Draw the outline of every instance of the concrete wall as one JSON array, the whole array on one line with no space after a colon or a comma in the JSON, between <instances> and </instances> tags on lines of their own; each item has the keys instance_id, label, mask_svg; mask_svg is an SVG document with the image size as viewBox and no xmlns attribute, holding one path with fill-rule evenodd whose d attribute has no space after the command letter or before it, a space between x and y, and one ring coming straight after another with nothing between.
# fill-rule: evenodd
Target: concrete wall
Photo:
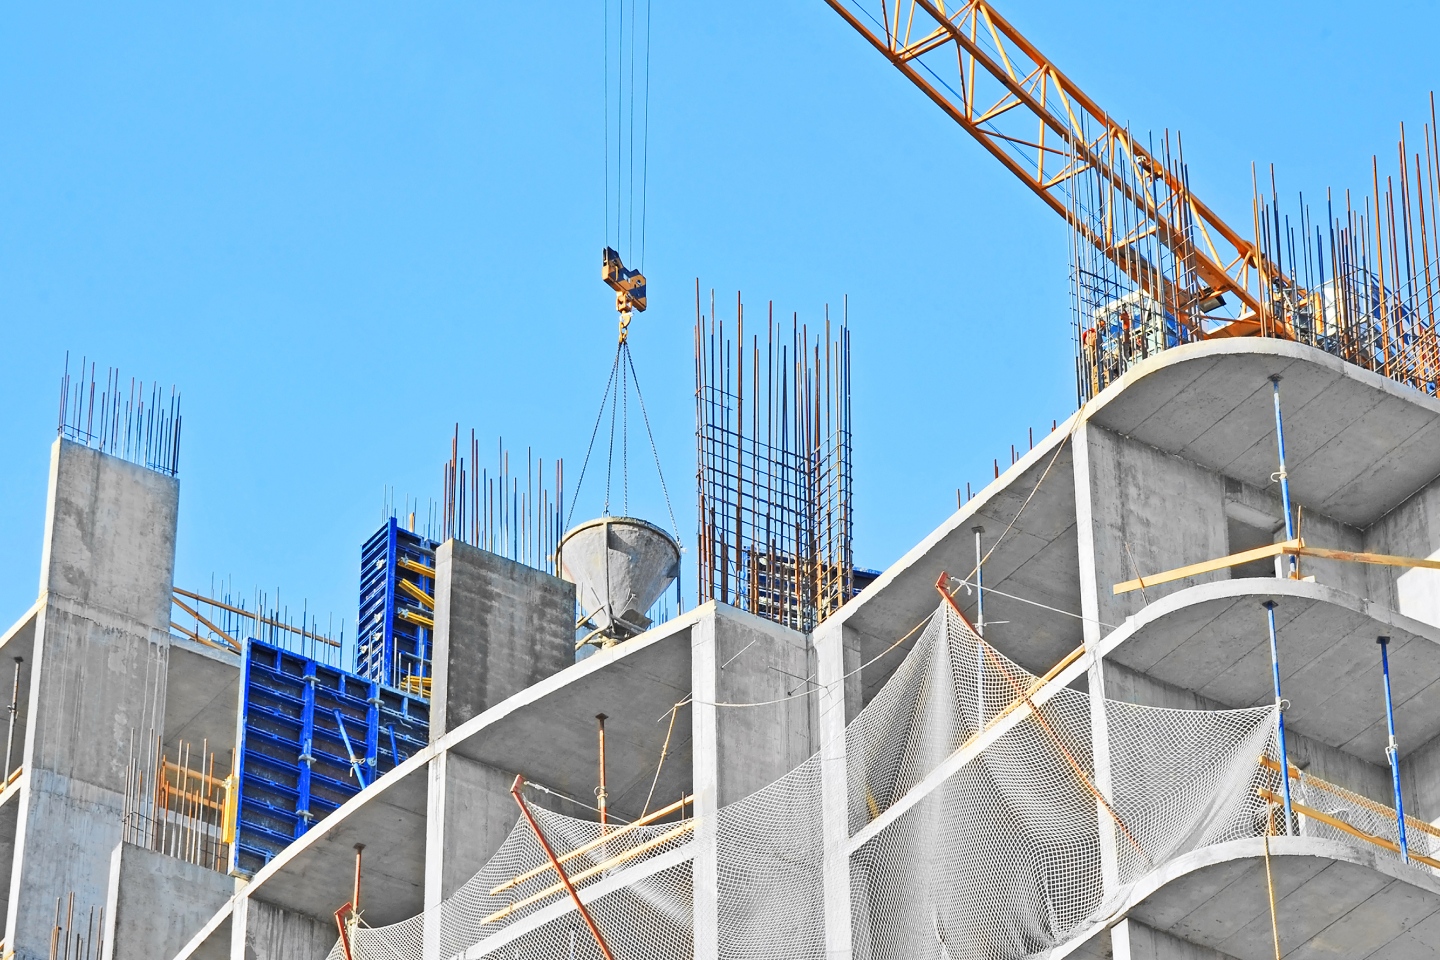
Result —
<instances>
[{"instance_id":1,"label":"concrete wall","mask_svg":"<svg viewBox=\"0 0 1440 960\"><path fill-rule=\"evenodd\" d=\"M518 814L516 803L509 791L515 775L448 751L430 762L429 802L426 851L426 902L429 906L449 897L487 862L509 834Z\"/></svg>"},{"instance_id":2,"label":"concrete wall","mask_svg":"<svg viewBox=\"0 0 1440 960\"><path fill-rule=\"evenodd\" d=\"M436 603L430 736L432 741L489 707L574 663L575 585L453 539L436 549Z\"/></svg>"},{"instance_id":3,"label":"concrete wall","mask_svg":"<svg viewBox=\"0 0 1440 960\"><path fill-rule=\"evenodd\" d=\"M1371 552L1432 559L1440 558L1440 479L1431 482L1370 527L1366 533L1364 549ZM1376 566L1368 567L1370 595L1375 601L1417 619L1440 627L1440 571Z\"/></svg>"},{"instance_id":4,"label":"concrete wall","mask_svg":"<svg viewBox=\"0 0 1440 960\"><path fill-rule=\"evenodd\" d=\"M178 486L175 480L69 442L58 441L53 449L41 576L42 599L35 630L24 756L27 783L22 792L7 914L7 942L22 960L47 956L56 900L74 894L77 911L102 907L107 900L112 852L120 842L124 775L131 743L162 732Z\"/></svg>"},{"instance_id":5,"label":"concrete wall","mask_svg":"<svg viewBox=\"0 0 1440 960\"><path fill-rule=\"evenodd\" d=\"M109 896L106 906L107 929L104 960L154 960L175 955L227 901L234 892L235 881L229 876L123 842L112 855Z\"/></svg>"},{"instance_id":6,"label":"concrete wall","mask_svg":"<svg viewBox=\"0 0 1440 960\"><path fill-rule=\"evenodd\" d=\"M277 905L249 897L237 898L236 914L232 921L231 960L323 960L335 944L339 934L333 920L326 921L288 911Z\"/></svg>"},{"instance_id":7,"label":"concrete wall","mask_svg":"<svg viewBox=\"0 0 1440 960\"><path fill-rule=\"evenodd\" d=\"M1099 605L1098 619L1115 625L1157 598L1195 584L1228 577L1227 570L1158 586L1115 596L1109 590L1115 583L1227 554L1224 478L1178 457L1112 433L1091 423L1085 426L1089 448L1091 502L1089 508L1095 547L1095 575Z\"/></svg>"},{"instance_id":8,"label":"concrete wall","mask_svg":"<svg viewBox=\"0 0 1440 960\"><path fill-rule=\"evenodd\" d=\"M1440 736L1411 751L1402 750L1401 772L1403 793L1407 815L1440 825Z\"/></svg>"},{"instance_id":9,"label":"concrete wall","mask_svg":"<svg viewBox=\"0 0 1440 960\"><path fill-rule=\"evenodd\" d=\"M813 696L801 696L816 683L808 637L765 620L712 602L706 606L714 613L701 619L691 630L693 775L696 854L693 869L695 959L719 960L718 903L720 884L717 823L719 808L769 784L805 760L815 748ZM721 704L765 704L756 706L725 706Z\"/></svg>"}]
</instances>

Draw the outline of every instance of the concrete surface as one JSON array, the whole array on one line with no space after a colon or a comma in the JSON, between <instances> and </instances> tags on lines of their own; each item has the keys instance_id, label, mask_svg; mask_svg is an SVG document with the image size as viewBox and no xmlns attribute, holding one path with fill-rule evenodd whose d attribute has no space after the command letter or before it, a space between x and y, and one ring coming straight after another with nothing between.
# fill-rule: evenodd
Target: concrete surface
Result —
<instances>
[{"instance_id":1,"label":"concrete surface","mask_svg":"<svg viewBox=\"0 0 1440 960\"><path fill-rule=\"evenodd\" d=\"M1440 882L1425 868L1404 865L1391 855L1372 848L1318 839L1282 837L1270 840L1282 954L1291 960L1341 956L1351 960L1418 960L1435 956L1440 929ZM1170 864L1146 881L1128 914L1150 928L1242 960L1271 960L1274 951L1261 840L1238 841L1206 849Z\"/></svg>"},{"instance_id":2,"label":"concrete surface","mask_svg":"<svg viewBox=\"0 0 1440 960\"><path fill-rule=\"evenodd\" d=\"M452 539L437 548L432 700L430 734L432 741L507 698L574 663L575 586L571 583Z\"/></svg>"},{"instance_id":3,"label":"concrete surface","mask_svg":"<svg viewBox=\"0 0 1440 960\"><path fill-rule=\"evenodd\" d=\"M106 905L107 930L104 960L145 960L173 956L231 897L236 882L229 876L124 842L117 847L112 858L109 894Z\"/></svg>"},{"instance_id":4,"label":"concrete surface","mask_svg":"<svg viewBox=\"0 0 1440 960\"><path fill-rule=\"evenodd\" d=\"M1385 762L1385 711L1377 635L1389 634L1393 692L1402 756L1440 734L1440 629L1318 583L1270 578L1218 581L1187 588L1155 601L1113 633L1118 644L1107 658L1171 685L1188 689L1222 707L1233 708L1274 702L1264 601L1275 601L1283 692L1289 704L1287 727L1372 762Z\"/></svg>"},{"instance_id":5,"label":"concrete surface","mask_svg":"<svg viewBox=\"0 0 1440 960\"><path fill-rule=\"evenodd\" d=\"M1319 513L1357 527L1368 527L1440 475L1440 401L1372 372L1348 364L1313 347L1274 339L1246 338L1185 344L1137 364L1087 406L1086 415L1095 424L1216 472L1264 488L1277 468L1271 375L1281 375L1281 396L1292 497Z\"/></svg>"},{"instance_id":6,"label":"concrete surface","mask_svg":"<svg viewBox=\"0 0 1440 960\"><path fill-rule=\"evenodd\" d=\"M53 443L39 594L54 593L168 632L173 582L174 550L179 495L179 480L59 438Z\"/></svg>"},{"instance_id":7,"label":"concrete surface","mask_svg":"<svg viewBox=\"0 0 1440 960\"><path fill-rule=\"evenodd\" d=\"M108 895L111 854L120 842L124 778L130 743L163 731L178 483L170 478L67 441L57 440L53 447L41 575L41 596L34 632L24 762L27 772L19 801L5 941L21 960L35 960L48 954L55 900L74 894L78 911L104 906Z\"/></svg>"},{"instance_id":8,"label":"concrete surface","mask_svg":"<svg viewBox=\"0 0 1440 960\"><path fill-rule=\"evenodd\" d=\"M236 737L240 682L240 657L187 639L172 637L168 661L164 728L165 748L172 753L182 742L189 743L197 753L204 743L216 756L215 768L218 776L228 775L231 770Z\"/></svg>"}]
</instances>

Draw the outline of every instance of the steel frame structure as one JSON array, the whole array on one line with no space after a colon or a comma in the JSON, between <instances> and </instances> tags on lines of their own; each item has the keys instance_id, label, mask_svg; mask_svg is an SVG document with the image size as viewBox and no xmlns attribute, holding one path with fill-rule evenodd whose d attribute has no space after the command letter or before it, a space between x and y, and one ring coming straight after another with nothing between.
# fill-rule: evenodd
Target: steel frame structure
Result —
<instances>
[{"instance_id":1,"label":"steel frame structure","mask_svg":"<svg viewBox=\"0 0 1440 960\"><path fill-rule=\"evenodd\" d=\"M1272 309L1273 286L1285 286L1286 278L1269 265L1261 252L1189 190L1183 163L1152 155L985 0L973 0L954 6L931 0L882 0L868 5L857 0L824 0L914 84L1151 297L1173 309L1190 338L1260 334L1287 337L1285 312ZM1077 213L1071 182L1087 172L1098 178L1102 189L1102 209ZM1214 315L1226 295L1235 297L1235 316ZM1169 254L1159 262L1145 252L1158 243Z\"/></svg>"}]
</instances>

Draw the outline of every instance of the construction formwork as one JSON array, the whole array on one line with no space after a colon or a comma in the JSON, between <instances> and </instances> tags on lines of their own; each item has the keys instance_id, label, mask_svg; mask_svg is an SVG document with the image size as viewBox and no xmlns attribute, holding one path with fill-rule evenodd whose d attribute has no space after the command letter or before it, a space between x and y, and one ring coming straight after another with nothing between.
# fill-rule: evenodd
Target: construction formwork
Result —
<instances>
[{"instance_id":1,"label":"construction formwork","mask_svg":"<svg viewBox=\"0 0 1440 960\"><path fill-rule=\"evenodd\" d=\"M429 735L429 701L263 642L250 640L246 648L237 768L237 823L230 865L231 873L249 876L349 798L425 746Z\"/></svg>"},{"instance_id":2,"label":"construction formwork","mask_svg":"<svg viewBox=\"0 0 1440 960\"><path fill-rule=\"evenodd\" d=\"M361 550L359 619L357 628L356 673L383 685L395 686L428 696L433 631L435 543L401 526L393 516L367 540Z\"/></svg>"}]
</instances>

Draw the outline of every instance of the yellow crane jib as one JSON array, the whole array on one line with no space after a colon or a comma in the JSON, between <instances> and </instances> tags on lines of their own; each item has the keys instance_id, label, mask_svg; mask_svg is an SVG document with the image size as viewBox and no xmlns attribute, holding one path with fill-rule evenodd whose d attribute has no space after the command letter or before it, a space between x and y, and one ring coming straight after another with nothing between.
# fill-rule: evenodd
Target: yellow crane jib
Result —
<instances>
[{"instance_id":1,"label":"yellow crane jib","mask_svg":"<svg viewBox=\"0 0 1440 960\"><path fill-rule=\"evenodd\" d=\"M646 278L639 270L626 268L617 250L606 246L602 254L602 280L616 292L616 308L620 315L620 337L623 343L632 312L643 312L646 308Z\"/></svg>"}]
</instances>

